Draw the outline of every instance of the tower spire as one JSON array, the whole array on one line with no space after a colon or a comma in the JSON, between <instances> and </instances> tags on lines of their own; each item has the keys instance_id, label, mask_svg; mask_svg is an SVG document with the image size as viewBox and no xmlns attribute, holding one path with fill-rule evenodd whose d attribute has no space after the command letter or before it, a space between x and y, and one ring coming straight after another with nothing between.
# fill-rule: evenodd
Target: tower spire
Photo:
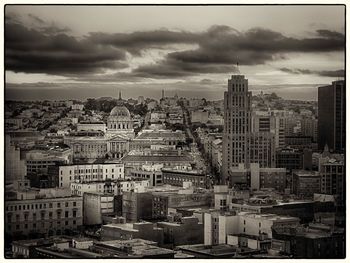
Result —
<instances>
[{"instance_id":1,"label":"tower spire","mask_svg":"<svg viewBox=\"0 0 350 263\"><path fill-rule=\"evenodd\" d=\"M122 100L122 97L120 89L119 92L119 100Z\"/></svg>"},{"instance_id":2,"label":"tower spire","mask_svg":"<svg viewBox=\"0 0 350 263\"><path fill-rule=\"evenodd\" d=\"M236 66L237 73L240 73L239 66L239 61L238 63L237 61Z\"/></svg>"}]
</instances>

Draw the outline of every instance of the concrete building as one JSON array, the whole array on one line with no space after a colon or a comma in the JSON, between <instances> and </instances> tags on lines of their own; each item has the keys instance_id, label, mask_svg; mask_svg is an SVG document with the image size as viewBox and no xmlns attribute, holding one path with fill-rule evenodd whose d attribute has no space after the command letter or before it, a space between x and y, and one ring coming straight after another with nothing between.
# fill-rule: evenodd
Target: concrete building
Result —
<instances>
[{"instance_id":1,"label":"concrete building","mask_svg":"<svg viewBox=\"0 0 350 263\"><path fill-rule=\"evenodd\" d=\"M344 232L340 229L332 229L324 225L318 224L309 224L307 228L303 227L273 227L273 244L272 248L275 250L280 251L284 254L290 255L294 258L299 259L344 259L346 250L345 247Z\"/></svg>"},{"instance_id":2,"label":"concrete building","mask_svg":"<svg viewBox=\"0 0 350 263\"><path fill-rule=\"evenodd\" d=\"M330 195L334 195L336 197L337 205L340 206L345 206L345 191L346 187L345 178L345 169L344 160L337 160L332 158L327 160L323 160L320 164L320 168L319 170L321 186L320 192L324 194Z\"/></svg>"},{"instance_id":3,"label":"concrete building","mask_svg":"<svg viewBox=\"0 0 350 263\"><path fill-rule=\"evenodd\" d=\"M130 171L141 168L145 164L151 165L155 165L162 164L164 168L169 168L180 167L185 170L187 167L191 167L191 165L194 161L191 156L186 153L178 151L165 151L159 150L161 151L139 152L129 152L129 154L123 157L121 160L124 164L125 170L125 174L126 176L130 175Z\"/></svg>"},{"instance_id":4,"label":"concrete building","mask_svg":"<svg viewBox=\"0 0 350 263\"><path fill-rule=\"evenodd\" d=\"M301 198L310 198L312 199L314 194L316 193L320 193L320 176L318 173L310 171L298 170L300 171L294 171L292 177L292 193L296 195Z\"/></svg>"},{"instance_id":5,"label":"concrete building","mask_svg":"<svg viewBox=\"0 0 350 263\"><path fill-rule=\"evenodd\" d=\"M213 194L208 191L196 191L192 188L174 190L154 191L152 193L152 219L163 219L167 216L169 208L174 208L200 206L210 206L213 200Z\"/></svg>"},{"instance_id":6,"label":"concrete building","mask_svg":"<svg viewBox=\"0 0 350 263\"><path fill-rule=\"evenodd\" d=\"M10 136L7 135L5 138L6 139L5 144L5 148L6 152L5 157L5 183L10 183L17 180L22 180L26 177L27 173L26 165L24 160L21 160L20 155L20 148L15 146L11 144L11 141Z\"/></svg>"},{"instance_id":7,"label":"concrete building","mask_svg":"<svg viewBox=\"0 0 350 263\"><path fill-rule=\"evenodd\" d=\"M298 170L303 169L303 152L297 149L291 148L284 148L276 151L276 167L281 168L286 168L288 173L290 173L294 170Z\"/></svg>"},{"instance_id":8,"label":"concrete building","mask_svg":"<svg viewBox=\"0 0 350 263\"><path fill-rule=\"evenodd\" d=\"M191 182L194 187L208 188L207 176L203 171L195 170L168 169L164 168L162 170L162 174L163 184L167 184L177 186L183 186L183 182Z\"/></svg>"},{"instance_id":9,"label":"concrete building","mask_svg":"<svg viewBox=\"0 0 350 263\"><path fill-rule=\"evenodd\" d=\"M163 230L154 224L150 222L146 222L126 223L124 218L117 218L120 222L116 223L108 224L102 226L101 236L103 240L127 240L139 238L142 239L156 242L159 246L164 244Z\"/></svg>"},{"instance_id":10,"label":"concrete building","mask_svg":"<svg viewBox=\"0 0 350 263\"><path fill-rule=\"evenodd\" d=\"M266 188L272 188L276 190L276 191L283 192L286 188L286 182L287 184L286 175L286 169L284 168L263 168L265 167L260 168L258 163L253 163L250 166L250 188L258 190Z\"/></svg>"},{"instance_id":11,"label":"concrete building","mask_svg":"<svg viewBox=\"0 0 350 263\"><path fill-rule=\"evenodd\" d=\"M249 185L251 189L257 190L267 188L272 188L283 193L286 188L287 179L286 176L286 168L268 168L260 167L258 163L251 163L248 168L244 168L243 164L236 168L232 168L230 173L231 177L230 185L239 184L245 184Z\"/></svg>"},{"instance_id":12,"label":"concrete building","mask_svg":"<svg viewBox=\"0 0 350 263\"><path fill-rule=\"evenodd\" d=\"M145 179L149 180L149 185L152 186L158 186L163 184L163 174L161 169L163 168L163 164L155 164L151 165L147 164L145 164L138 168L132 169L131 169L129 174L131 178Z\"/></svg>"},{"instance_id":13,"label":"concrete building","mask_svg":"<svg viewBox=\"0 0 350 263\"><path fill-rule=\"evenodd\" d=\"M251 163L259 163L260 167L268 167L272 168L276 166L275 153L276 155L275 148L275 138L273 133L267 132L253 132L250 137L249 140L249 147L250 145L249 154L249 159Z\"/></svg>"},{"instance_id":14,"label":"concrete building","mask_svg":"<svg viewBox=\"0 0 350 263\"><path fill-rule=\"evenodd\" d=\"M150 209L152 206L152 194L149 192L135 192L129 191L131 192L125 192L123 193L122 202L122 213L127 222L137 222L142 219L143 220L148 220L152 219L152 209Z\"/></svg>"},{"instance_id":15,"label":"concrete building","mask_svg":"<svg viewBox=\"0 0 350 263\"><path fill-rule=\"evenodd\" d=\"M246 165L249 163L249 138L251 131L251 100L252 94L248 90L248 80L242 75L233 75L228 81L228 91L225 92L224 97L224 121L223 144L223 168L222 170L223 174L222 183L227 182L231 168L232 167L237 167L240 162Z\"/></svg>"},{"instance_id":16,"label":"concrete building","mask_svg":"<svg viewBox=\"0 0 350 263\"><path fill-rule=\"evenodd\" d=\"M73 154L71 149L67 147L52 146L54 147L50 148L40 149L35 149L27 152L25 156L27 170L27 174L36 173L47 173L49 168L58 164L70 164L72 161L72 156Z\"/></svg>"},{"instance_id":17,"label":"concrete building","mask_svg":"<svg viewBox=\"0 0 350 263\"><path fill-rule=\"evenodd\" d=\"M327 144L331 152L344 152L345 148L345 141L346 127L345 129L346 104L345 100L346 96L345 89L346 85L344 80L340 80L338 81L333 81L331 85L319 87L318 90L318 149L323 150L326 144Z\"/></svg>"},{"instance_id":18,"label":"concrete building","mask_svg":"<svg viewBox=\"0 0 350 263\"><path fill-rule=\"evenodd\" d=\"M272 111L253 111L252 116L252 131L255 132L269 132L273 134L274 134L275 146L276 150L277 149L284 147L285 143L285 125L284 118Z\"/></svg>"},{"instance_id":19,"label":"concrete building","mask_svg":"<svg viewBox=\"0 0 350 263\"><path fill-rule=\"evenodd\" d=\"M60 196L38 195L37 193L33 193L33 195L21 200L5 200L5 233L11 236L20 236L32 234L37 234L45 236L59 235L65 233L65 231L74 231L83 224L83 205L82 197L70 196Z\"/></svg>"},{"instance_id":20,"label":"concrete building","mask_svg":"<svg viewBox=\"0 0 350 263\"><path fill-rule=\"evenodd\" d=\"M81 132L70 133L70 135L64 137L64 143L70 146L73 151L73 159L76 160L82 159L83 160L95 160L101 158L105 158L108 152L106 140L103 132L97 131L79 131Z\"/></svg>"},{"instance_id":21,"label":"concrete building","mask_svg":"<svg viewBox=\"0 0 350 263\"><path fill-rule=\"evenodd\" d=\"M103 220L103 216L108 215L114 214L114 198L113 194L93 193L84 193L83 198L83 225L97 225L102 224Z\"/></svg>"},{"instance_id":22,"label":"concrete building","mask_svg":"<svg viewBox=\"0 0 350 263\"><path fill-rule=\"evenodd\" d=\"M272 226L294 226L299 225L299 219L295 217L284 216L280 216L272 214L259 214L246 212L234 213L224 213L216 211L211 212L205 213L204 220L204 244L209 245L226 244L231 241L228 238L229 235L243 235L259 237L261 234L265 234L268 238L272 239Z\"/></svg>"},{"instance_id":23,"label":"concrete building","mask_svg":"<svg viewBox=\"0 0 350 263\"><path fill-rule=\"evenodd\" d=\"M168 222L158 222L157 225L159 228L163 229L164 240L163 242L165 247L174 249L177 246L181 245L202 244L204 240L203 224L199 222L198 218L191 216L193 217L181 217L176 220L171 220Z\"/></svg>"},{"instance_id":24,"label":"concrete building","mask_svg":"<svg viewBox=\"0 0 350 263\"><path fill-rule=\"evenodd\" d=\"M59 187L66 188L70 188L70 183L75 182L90 182L108 180L124 179L124 167L123 163L109 163L95 164L91 164L85 163L87 164L63 165L52 168L52 173L56 173L59 178Z\"/></svg>"},{"instance_id":25,"label":"concrete building","mask_svg":"<svg viewBox=\"0 0 350 263\"><path fill-rule=\"evenodd\" d=\"M318 134L318 120L314 117L305 117L301 119L301 136L308 136L312 137L312 142L317 142Z\"/></svg>"}]
</instances>

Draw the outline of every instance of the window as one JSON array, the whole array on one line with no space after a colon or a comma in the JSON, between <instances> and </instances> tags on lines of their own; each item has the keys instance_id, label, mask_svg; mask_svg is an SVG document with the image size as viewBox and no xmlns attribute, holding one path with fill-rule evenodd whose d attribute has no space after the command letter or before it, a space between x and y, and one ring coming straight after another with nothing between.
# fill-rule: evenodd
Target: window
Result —
<instances>
[{"instance_id":1,"label":"window","mask_svg":"<svg viewBox=\"0 0 350 263\"><path fill-rule=\"evenodd\" d=\"M67 201L65 204L65 207L68 207L69 203Z\"/></svg>"},{"instance_id":2,"label":"window","mask_svg":"<svg viewBox=\"0 0 350 263\"><path fill-rule=\"evenodd\" d=\"M73 206L75 207L76 206L76 202L73 202Z\"/></svg>"},{"instance_id":3,"label":"window","mask_svg":"<svg viewBox=\"0 0 350 263\"><path fill-rule=\"evenodd\" d=\"M78 212L74 210L73 213L73 217L76 217L77 213Z\"/></svg>"},{"instance_id":4,"label":"window","mask_svg":"<svg viewBox=\"0 0 350 263\"><path fill-rule=\"evenodd\" d=\"M49 203L49 208L52 208L53 207L52 203Z\"/></svg>"},{"instance_id":5,"label":"window","mask_svg":"<svg viewBox=\"0 0 350 263\"><path fill-rule=\"evenodd\" d=\"M65 216L66 218L69 217L69 212L67 211L65 211Z\"/></svg>"},{"instance_id":6,"label":"window","mask_svg":"<svg viewBox=\"0 0 350 263\"><path fill-rule=\"evenodd\" d=\"M58 201L57 206L59 209L61 206L61 205Z\"/></svg>"}]
</instances>

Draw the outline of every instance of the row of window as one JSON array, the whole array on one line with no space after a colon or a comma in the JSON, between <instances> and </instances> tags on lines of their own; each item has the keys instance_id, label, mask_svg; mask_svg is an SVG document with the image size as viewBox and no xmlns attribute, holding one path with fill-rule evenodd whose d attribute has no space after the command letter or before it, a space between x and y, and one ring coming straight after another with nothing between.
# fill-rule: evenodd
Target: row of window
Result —
<instances>
[{"instance_id":1,"label":"row of window","mask_svg":"<svg viewBox=\"0 0 350 263\"><path fill-rule=\"evenodd\" d=\"M77 174L91 173L92 170L92 173L99 173L97 172L102 173L103 171L103 169L80 169L78 170L74 170L74 174L79 173ZM123 172L122 171L121 167L120 169L119 167L119 173ZM69 170L69 174L72 175L72 170ZM114 172L114 168L112 168L111 170L112 174ZM63 175L63 171L61 169L61 175ZM108 169L106 169L106 173L108 173Z\"/></svg>"},{"instance_id":2,"label":"row of window","mask_svg":"<svg viewBox=\"0 0 350 263\"><path fill-rule=\"evenodd\" d=\"M45 228L45 223L40 224L34 223L32 224L16 224L13 229L11 224L7 224L7 230L9 231L16 230L20 230L22 225L22 229L29 229L30 225L31 227L31 229L37 229L38 227L42 229L43 228ZM53 229L54 227L53 223L52 222L49 224L49 228ZM69 225L69 221L64 221L64 226L68 226ZM58 220L56 226L59 227L61 226L61 222L59 221ZM76 220L73 220L72 223L74 226L78 224L77 223Z\"/></svg>"},{"instance_id":3,"label":"row of window","mask_svg":"<svg viewBox=\"0 0 350 263\"><path fill-rule=\"evenodd\" d=\"M7 214L7 223L11 223L12 221L12 213L8 213L10 214ZM45 220L45 215L46 215L45 211L41 211L41 220ZM56 211L57 217L57 219L60 219L62 214L61 211ZM29 218L29 212L24 214L24 219L26 222ZM77 217L77 212L78 211L74 210L72 212L72 217ZM38 219L37 218L36 213L33 213L32 216L32 218L34 221ZM19 222L20 220L20 215L18 214L16 214L16 222ZM53 212L49 212L49 219L53 219ZM65 211L65 218L68 218L69 216L69 211Z\"/></svg>"},{"instance_id":4,"label":"row of window","mask_svg":"<svg viewBox=\"0 0 350 263\"><path fill-rule=\"evenodd\" d=\"M24 205L26 204L20 205L8 205L6 208L7 211L15 211L28 210L39 209L54 208L54 203L49 202L49 203L31 204ZM57 208L61 208L61 203L62 205L62 207L69 207L69 203L71 202L56 202L56 206ZM73 201L75 202L72 202L72 206L75 207L77 206L77 202Z\"/></svg>"}]
</instances>

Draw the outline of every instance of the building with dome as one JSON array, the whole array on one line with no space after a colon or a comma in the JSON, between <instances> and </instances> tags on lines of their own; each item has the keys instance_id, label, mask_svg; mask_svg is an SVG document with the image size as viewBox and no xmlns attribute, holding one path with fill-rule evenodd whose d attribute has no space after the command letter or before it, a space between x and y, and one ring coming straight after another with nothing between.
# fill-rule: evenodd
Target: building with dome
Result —
<instances>
[{"instance_id":1,"label":"building with dome","mask_svg":"<svg viewBox=\"0 0 350 263\"><path fill-rule=\"evenodd\" d=\"M107 137L113 137L116 135L125 135L130 138L134 138L133 120L132 119L129 111L125 106L121 105L116 105L112 110L107 120Z\"/></svg>"}]
</instances>

